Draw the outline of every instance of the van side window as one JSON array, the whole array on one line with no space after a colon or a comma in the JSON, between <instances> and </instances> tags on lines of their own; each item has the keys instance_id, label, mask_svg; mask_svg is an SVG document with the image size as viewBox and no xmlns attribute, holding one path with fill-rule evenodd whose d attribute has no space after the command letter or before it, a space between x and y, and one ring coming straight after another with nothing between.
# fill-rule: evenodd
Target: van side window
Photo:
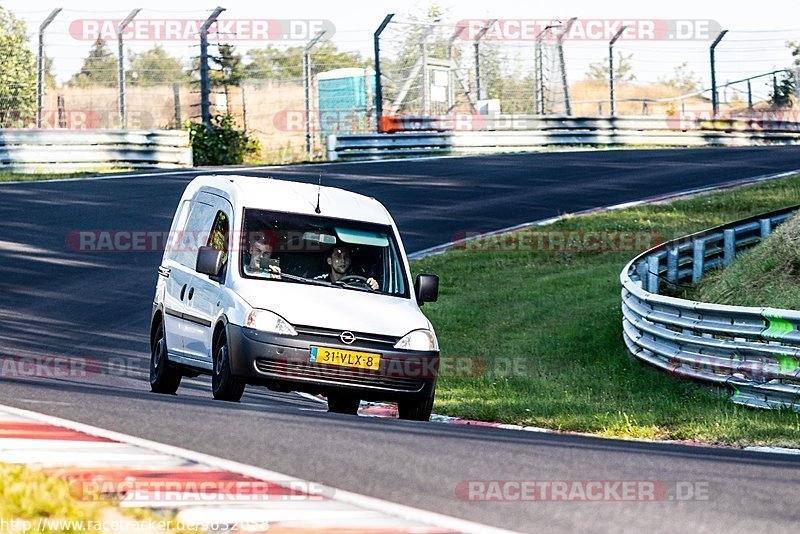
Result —
<instances>
[{"instance_id":1,"label":"van side window","mask_svg":"<svg viewBox=\"0 0 800 534\"><path fill-rule=\"evenodd\" d=\"M185 230L190 206L190 202L187 200L181 203L177 211L165 244L165 251L164 260L169 260L178 261L177 255L181 248L181 236Z\"/></svg>"},{"instance_id":2,"label":"van side window","mask_svg":"<svg viewBox=\"0 0 800 534\"><path fill-rule=\"evenodd\" d=\"M193 201L190 207L187 222L184 231L180 233L178 246L175 252L175 260L182 265L191 269L195 268L197 258L197 254L199 247L206 244L209 237L209 231L212 227L216 212L213 206L201 202Z\"/></svg>"},{"instance_id":3,"label":"van side window","mask_svg":"<svg viewBox=\"0 0 800 534\"><path fill-rule=\"evenodd\" d=\"M220 251L225 252L227 257L228 248L229 228L228 216L222 211L218 211L213 224L206 246L213 248Z\"/></svg>"}]
</instances>

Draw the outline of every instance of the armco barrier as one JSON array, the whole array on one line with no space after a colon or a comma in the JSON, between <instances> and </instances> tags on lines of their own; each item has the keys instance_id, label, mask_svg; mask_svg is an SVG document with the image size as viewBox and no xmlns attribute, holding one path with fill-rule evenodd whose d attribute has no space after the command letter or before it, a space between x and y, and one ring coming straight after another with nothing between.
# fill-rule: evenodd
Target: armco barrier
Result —
<instances>
[{"instance_id":1,"label":"armco barrier","mask_svg":"<svg viewBox=\"0 0 800 534\"><path fill-rule=\"evenodd\" d=\"M672 374L714 384L731 390L733 402L759 408L790 407L800 412L800 311L760 307L746 307L712 304L659 295L659 289L668 283L685 284L697 282L705 271L729 264L737 253L759 242L800 208L796 206L711 229L659 245L633 259L621 273L624 342L633 356Z\"/></svg>"},{"instance_id":2,"label":"armco barrier","mask_svg":"<svg viewBox=\"0 0 800 534\"><path fill-rule=\"evenodd\" d=\"M100 168L166 168L192 166L192 155L188 132L179 130L121 131L99 130L89 131L27 130L0 129L0 171L27 172L49 171L94 170Z\"/></svg>"},{"instance_id":3,"label":"armco barrier","mask_svg":"<svg viewBox=\"0 0 800 534\"><path fill-rule=\"evenodd\" d=\"M800 123L786 120L741 118L712 120L701 118L683 119L675 117L627 117L503 116L467 116L462 117L388 117L383 126L396 133L340 135L329 135L327 139L327 158L331 161L356 158L376 159L399 156L484 153L535 150L547 147L584 145L609 147L649 145L683 147L706 146L745 146L775 144L800 144Z\"/></svg>"}]
</instances>

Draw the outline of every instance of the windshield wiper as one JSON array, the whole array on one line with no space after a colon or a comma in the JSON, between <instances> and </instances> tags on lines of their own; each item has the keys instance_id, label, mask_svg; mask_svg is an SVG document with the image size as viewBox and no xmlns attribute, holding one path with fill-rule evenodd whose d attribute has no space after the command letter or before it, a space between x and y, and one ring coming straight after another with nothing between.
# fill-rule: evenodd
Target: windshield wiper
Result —
<instances>
[{"instance_id":1,"label":"windshield wiper","mask_svg":"<svg viewBox=\"0 0 800 534\"><path fill-rule=\"evenodd\" d=\"M332 283L336 285L336 286L341 287L347 289L354 289L360 291L373 293L371 292L379 292L376 290L372 290L372 289L355 285L345 282L338 281Z\"/></svg>"},{"instance_id":2,"label":"windshield wiper","mask_svg":"<svg viewBox=\"0 0 800 534\"><path fill-rule=\"evenodd\" d=\"M328 287L343 287L341 286L335 286L333 283L322 280L307 278L300 276L284 273L276 274L276 275L281 277L281 279L285 279L296 282L301 283L305 283L315 285L322 285Z\"/></svg>"}]
</instances>

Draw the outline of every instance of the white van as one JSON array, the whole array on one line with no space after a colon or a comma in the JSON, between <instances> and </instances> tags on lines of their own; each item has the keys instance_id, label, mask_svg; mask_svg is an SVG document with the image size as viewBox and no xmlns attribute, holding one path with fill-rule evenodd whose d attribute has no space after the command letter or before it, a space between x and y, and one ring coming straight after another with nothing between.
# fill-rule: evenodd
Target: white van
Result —
<instances>
[{"instance_id":1,"label":"white van","mask_svg":"<svg viewBox=\"0 0 800 534\"><path fill-rule=\"evenodd\" d=\"M152 392L175 394L183 376L211 375L213 398L239 402L246 385L263 385L277 391L300 391L327 396L329 411L356 414L360 400L397 402L399 415L402 419L429 420L439 367L439 346L432 326L418 306L438 299L438 276L418 275L412 287L408 261L396 227L386 208L378 200L335 188L256 177L214 175L195 178L186 188L176 212L159 272L152 313L150 380Z\"/></svg>"}]
</instances>

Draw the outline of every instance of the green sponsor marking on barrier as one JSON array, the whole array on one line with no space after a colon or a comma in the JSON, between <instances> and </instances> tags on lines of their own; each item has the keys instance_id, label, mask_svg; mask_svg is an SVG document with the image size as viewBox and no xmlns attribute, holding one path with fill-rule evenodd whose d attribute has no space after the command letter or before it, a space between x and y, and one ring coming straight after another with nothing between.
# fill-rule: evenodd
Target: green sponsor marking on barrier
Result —
<instances>
[{"instance_id":1,"label":"green sponsor marking on barrier","mask_svg":"<svg viewBox=\"0 0 800 534\"><path fill-rule=\"evenodd\" d=\"M761 333L762 337L769 338L778 339L790 333L794 330L794 325L790 322L777 315L772 315L764 312L763 317L767 322L768 328Z\"/></svg>"},{"instance_id":2,"label":"green sponsor marking on barrier","mask_svg":"<svg viewBox=\"0 0 800 534\"><path fill-rule=\"evenodd\" d=\"M795 372L800 367L800 363L792 356L788 355L775 355L779 363L779 369L781 373L786 373L786 374Z\"/></svg>"}]
</instances>

